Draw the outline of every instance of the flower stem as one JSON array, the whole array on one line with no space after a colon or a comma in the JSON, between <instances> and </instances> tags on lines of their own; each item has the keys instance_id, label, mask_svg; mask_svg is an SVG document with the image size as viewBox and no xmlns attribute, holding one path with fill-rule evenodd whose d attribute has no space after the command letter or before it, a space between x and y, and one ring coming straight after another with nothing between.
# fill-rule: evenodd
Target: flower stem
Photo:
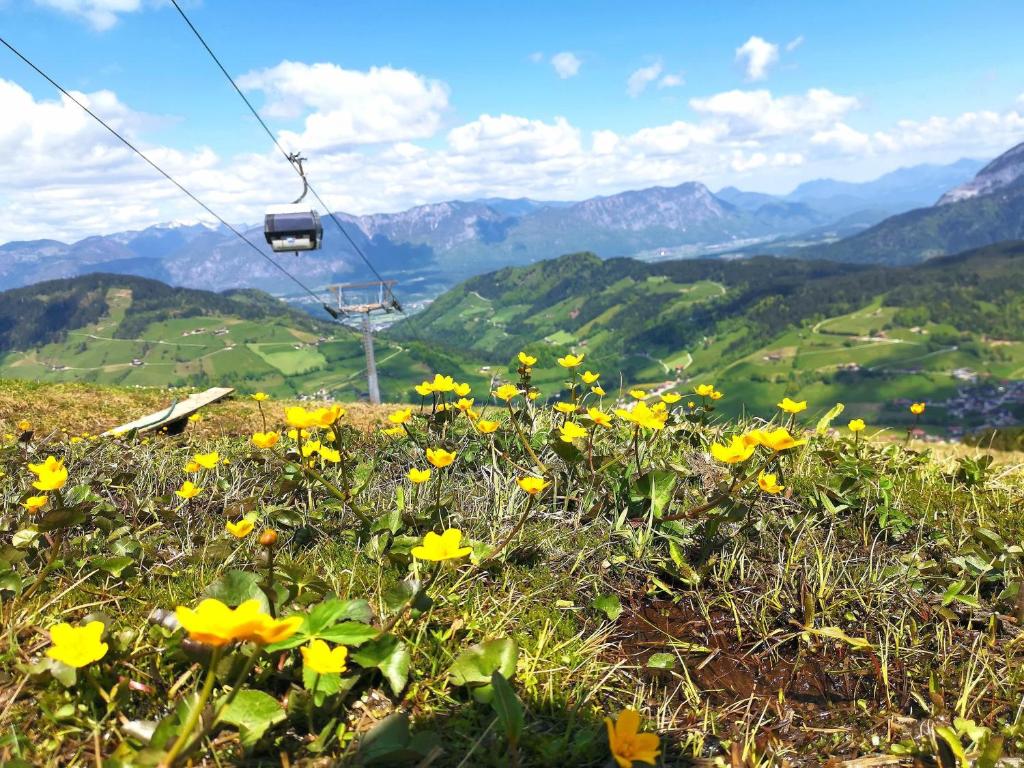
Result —
<instances>
[{"instance_id":1,"label":"flower stem","mask_svg":"<svg viewBox=\"0 0 1024 768\"><path fill-rule=\"evenodd\" d=\"M525 449L535 464L541 471L544 475L548 473L548 468L539 459L523 432L515 416L510 399L507 404L510 415L510 419Z\"/></svg>"},{"instance_id":2,"label":"flower stem","mask_svg":"<svg viewBox=\"0 0 1024 768\"><path fill-rule=\"evenodd\" d=\"M192 732L198 723L211 694L216 676L216 667L220 658L221 649L217 647L213 652L207 672L206 678L199 698L193 706L174 743L161 762L159 768L172 768L175 764L179 755L187 743Z\"/></svg>"}]
</instances>

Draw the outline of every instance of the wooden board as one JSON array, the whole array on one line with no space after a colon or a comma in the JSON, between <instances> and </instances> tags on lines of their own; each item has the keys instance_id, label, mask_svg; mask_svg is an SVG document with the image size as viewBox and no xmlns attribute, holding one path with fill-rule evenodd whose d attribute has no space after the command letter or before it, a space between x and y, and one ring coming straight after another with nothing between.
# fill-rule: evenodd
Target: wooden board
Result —
<instances>
[{"instance_id":1,"label":"wooden board","mask_svg":"<svg viewBox=\"0 0 1024 768\"><path fill-rule=\"evenodd\" d=\"M191 415L203 407L211 404L233 393L234 388L215 387L173 403L164 409L147 415L128 423L107 431L101 436L109 436L126 432L135 429L141 433L181 424Z\"/></svg>"}]
</instances>

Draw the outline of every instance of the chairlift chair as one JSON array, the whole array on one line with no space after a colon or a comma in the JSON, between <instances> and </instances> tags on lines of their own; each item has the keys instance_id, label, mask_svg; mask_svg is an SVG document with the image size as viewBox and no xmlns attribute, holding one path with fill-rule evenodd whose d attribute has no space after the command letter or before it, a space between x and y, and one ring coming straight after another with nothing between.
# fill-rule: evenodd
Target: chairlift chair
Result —
<instances>
[{"instance_id":1,"label":"chairlift chair","mask_svg":"<svg viewBox=\"0 0 1024 768\"><path fill-rule=\"evenodd\" d=\"M265 239L274 252L294 252L315 250L321 248L323 235L322 224L318 212L301 203L309 189L302 165L304 158L294 154L288 157L297 169L303 181L303 192L297 200L290 204L274 206L267 209L265 217Z\"/></svg>"}]
</instances>

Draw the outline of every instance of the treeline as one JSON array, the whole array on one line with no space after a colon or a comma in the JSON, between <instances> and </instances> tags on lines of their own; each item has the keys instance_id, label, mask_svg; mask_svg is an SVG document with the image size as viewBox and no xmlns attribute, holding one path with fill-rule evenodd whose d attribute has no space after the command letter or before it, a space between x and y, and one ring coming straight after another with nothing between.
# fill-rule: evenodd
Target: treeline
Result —
<instances>
[{"instance_id":1,"label":"treeline","mask_svg":"<svg viewBox=\"0 0 1024 768\"><path fill-rule=\"evenodd\" d=\"M304 313L298 312L263 292L250 290L219 293L170 286L158 281L134 276L97 273L72 278L53 280L0 293L0 351L27 349L61 341L66 338L68 332L95 323L110 311L106 298L109 289L130 289L132 299L123 319L112 333L116 338L137 338L150 323L176 318L217 315L253 320L286 316L297 327L313 331L324 327Z\"/></svg>"}]
</instances>

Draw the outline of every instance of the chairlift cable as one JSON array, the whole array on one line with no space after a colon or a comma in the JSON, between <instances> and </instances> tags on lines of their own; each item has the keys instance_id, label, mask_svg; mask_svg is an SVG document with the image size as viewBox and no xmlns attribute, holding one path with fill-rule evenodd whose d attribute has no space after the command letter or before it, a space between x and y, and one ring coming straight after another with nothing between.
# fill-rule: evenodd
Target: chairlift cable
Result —
<instances>
[{"instance_id":1,"label":"chairlift cable","mask_svg":"<svg viewBox=\"0 0 1024 768\"><path fill-rule=\"evenodd\" d=\"M291 154L282 145L247 97L234 80L198 30L180 6L177 0L171 0L176 10L227 79L275 145L293 168L302 178L305 184L348 242L353 250L362 260L378 280L384 283L384 279L346 230L331 208L327 205L313 186L309 183L304 174L296 165ZM390 289L389 293L402 314L406 314Z\"/></svg>"},{"instance_id":2,"label":"chairlift cable","mask_svg":"<svg viewBox=\"0 0 1024 768\"><path fill-rule=\"evenodd\" d=\"M27 65L113 135L127 147L229 230L299 286L316 301L321 303L335 317L333 309L328 309L329 305L322 301L324 296L318 295L304 283L292 274L274 259L265 253L247 237L218 214L115 129L107 123L28 58L4 38L0 35L0 42Z\"/></svg>"}]
</instances>

